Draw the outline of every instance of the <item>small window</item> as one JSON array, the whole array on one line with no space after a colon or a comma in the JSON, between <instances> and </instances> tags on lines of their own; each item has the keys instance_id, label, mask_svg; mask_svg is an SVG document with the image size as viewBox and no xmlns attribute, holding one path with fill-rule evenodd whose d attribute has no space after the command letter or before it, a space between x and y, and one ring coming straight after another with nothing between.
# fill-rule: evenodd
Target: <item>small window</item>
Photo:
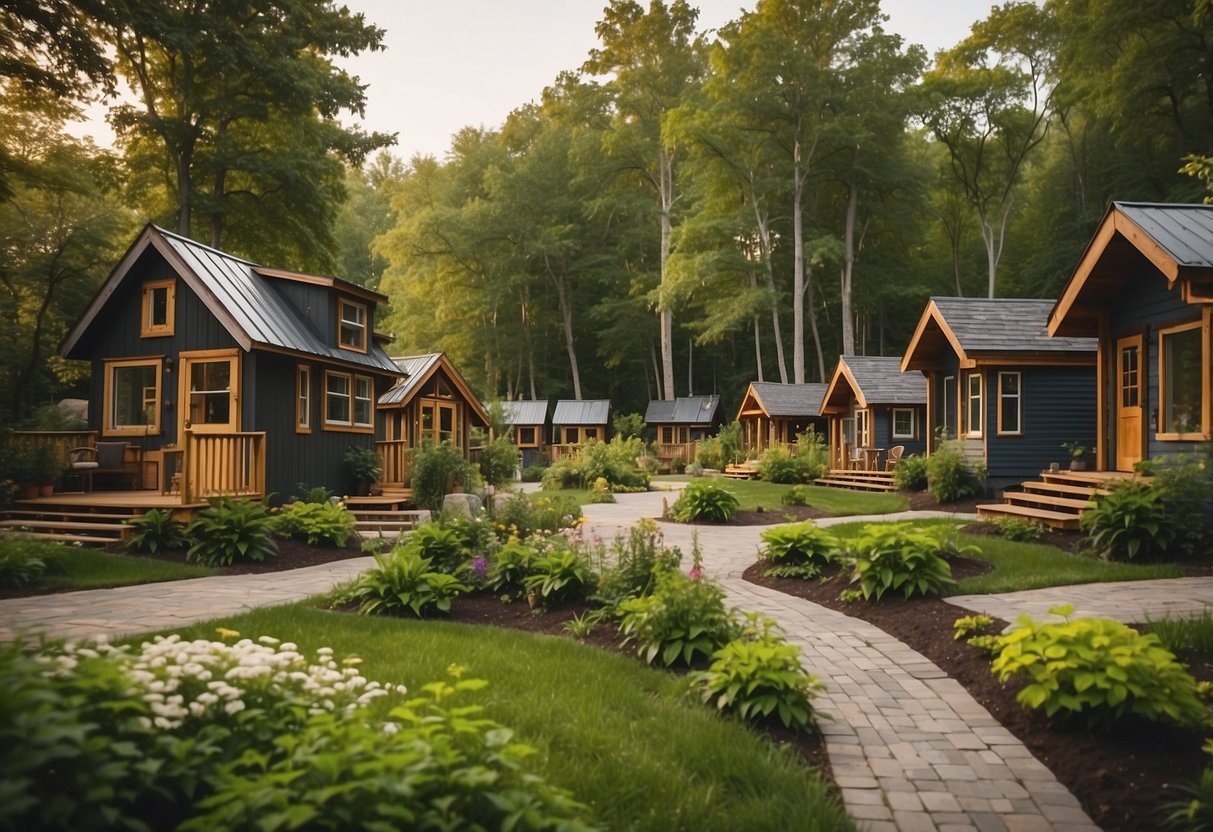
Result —
<instances>
[{"instance_id":1,"label":"small window","mask_svg":"<svg viewBox=\"0 0 1213 832\"><path fill-rule=\"evenodd\" d=\"M371 396L373 389L372 380L368 377L325 371L325 381L324 426L329 429L369 432L373 427L373 404Z\"/></svg>"},{"instance_id":2,"label":"small window","mask_svg":"<svg viewBox=\"0 0 1213 832\"><path fill-rule=\"evenodd\" d=\"M361 352L367 352L367 309L365 305L342 299L339 303L339 313L338 330L339 346Z\"/></svg>"},{"instance_id":3,"label":"small window","mask_svg":"<svg viewBox=\"0 0 1213 832\"><path fill-rule=\"evenodd\" d=\"M584 441L598 440L598 428L584 428Z\"/></svg>"},{"instance_id":4,"label":"small window","mask_svg":"<svg viewBox=\"0 0 1213 832\"><path fill-rule=\"evenodd\" d=\"M911 408L893 408L892 413L892 435L894 439L912 439L916 436L915 411Z\"/></svg>"},{"instance_id":5,"label":"small window","mask_svg":"<svg viewBox=\"0 0 1213 832\"><path fill-rule=\"evenodd\" d=\"M1159 369L1159 438L1174 439L1206 439L1209 433L1208 397L1210 368L1205 332L1200 322L1160 330Z\"/></svg>"},{"instance_id":6,"label":"small window","mask_svg":"<svg viewBox=\"0 0 1213 832\"><path fill-rule=\"evenodd\" d=\"M296 431L300 433L311 433L311 420L310 420L312 395L311 388L311 374L309 366L300 364L297 369Z\"/></svg>"},{"instance_id":7,"label":"small window","mask_svg":"<svg viewBox=\"0 0 1213 832\"><path fill-rule=\"evenodd\" d=\"M105 407L103 431L107 435L151 435L160 433L161 387L161 358L148 359L137 359L109 362L105 365L104 396Z\"/></svg>"},{"instance_id":8,"label":"small window","mask_svg":"<svg viewBox=\"0 0 1213 832\"><path fill-rule=\"evenodd\" d=\"M373 426L373 386L372 381L369 377L355 376L354 383L354 422L355 426L369 427Z\"/></svg>"},{"instance_id":9,"label":"small window","mask_svg":"<svg viewBox=\"0 0 1213 832\"><path fill-rule=\"evenodd\" d=\"M148 281L142 285L141 337L166 337L174 334L175 314L175 280Z\"/></svg>"},{"instance_id":10,"label":"small window","mask_svg":"<svg viewBox=\"0 0 1213 832\"><path fill-rule=\"evenodd\" d=\"M662 444L673 444L674 438L674 431L672 426L664 426L661 428L662 436Z\"/></svg>"},{"instance_id":11,"label":"small window","mask_svg":"<svg viewBox=\"0 0 1213 832\"><path fill-rule=\"evenodd\" d=\"M352 426L350 393L351 377L348 375L328 372L325 376L325 421L327 425L337 425Z\"/></svg>"},{"instance_id":12,"label":"small window","mask_svg":"<svg viewBox=\"0 0 1213 832\"><path fill-rule=\"evenodd\" d=\"M870 414L868 410L864 409L855 411L856 443L860 446L865 447L869 447L873 445L870 427Z\"/></svg>"},{"instance_id":13,"label":"small window","mask_svg":"<svg viewBox=\"0 0 1213 832\"><path fill-rule=\"evenodd\" d=\"M518 434L517 445L527 447L534 447L537 445L536 438L536 427L522 427L518 428Z\"/></svg>"},{"instance_id":14,"label":"small window","mask_svg":"<svg viewBox=\"0 0 1213 832\"><path fill-rule=\"evenodd\" d=\"M982 422L982 377L980 373L970 373L966 379L966 436L979 438L983 435Z\"/></svg>"},{"instance_id":15,"label":"small window","mask_svg":"<svg viewBox=\"0 0 1213 832\"><path fill-rule=\"evenodd\" d=\"M1022 431L1022 417L1021 372L998 372L998 435L1020 435Z\"/></svg>"},{"instance_id":16,"label":"small window","mask_svg":"<svg viewBox=\"0 0 1213 832\"><path fill-rule=\"evenodd\" d=\"M578 428L574 427L565 427L563 430L564 444L576 444L580 441Z\"/></svg>"}]
</instances>

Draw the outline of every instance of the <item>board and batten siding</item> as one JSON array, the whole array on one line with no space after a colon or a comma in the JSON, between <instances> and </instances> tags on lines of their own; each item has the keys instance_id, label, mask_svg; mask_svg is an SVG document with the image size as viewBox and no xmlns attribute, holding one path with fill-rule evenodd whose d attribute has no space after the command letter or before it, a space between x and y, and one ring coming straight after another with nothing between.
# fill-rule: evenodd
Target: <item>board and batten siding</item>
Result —
<instances>
[{"instance_id":1,"label":"board and batten siding","mask_svg":"<svg viewBox=\"0 0 1213 832\"><path fill-rule=\"evenodd\" d=\"M991 393L986 404L985 434L987 469L991 479L1022 479L1035 476L1055 461L1064 468L1068 466L1070 457L1062 443L1077 442L1094 450L1096 431L1096 383L1094 367L1042 366L1007 366L985 370L985 390ZM1021 373L1021 435L997 435L998 375L1000 371Z\"/></svg>"},{"instance_id":2,"label":"board and batten siding","mask_svg":"<svg viewBox=\"0 0 1213 832\"><path fill-rule=\"evenodd\" d=\"M870 407L875 447L888 449L895 445L904 445L904 455L916 454L921 455L926 452L925 429L925 407L918 405L892 406L888 404ZM914 411L916 437L913 439L892 438L892 412L894 408L899 409L906 408Z\"/></svg>"}]
</instances>

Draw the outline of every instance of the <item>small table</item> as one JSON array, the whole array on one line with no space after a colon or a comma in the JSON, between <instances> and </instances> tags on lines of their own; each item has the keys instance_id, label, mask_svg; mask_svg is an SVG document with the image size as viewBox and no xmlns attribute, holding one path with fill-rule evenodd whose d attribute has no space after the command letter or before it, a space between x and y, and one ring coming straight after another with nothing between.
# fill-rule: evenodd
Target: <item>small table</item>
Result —
<instances>
[{"instance_id":1,"label":"small table","mask_svg":"<svg viewBox=\"0 0 1213 832\"><path fill-rule=\"evenodd\" d=\"M864 471L873 471L877 470L877 465L879 461L879 455L886 449L871 447L865 447L860 449L864 457Z\"/></svg>"}]
</instances>

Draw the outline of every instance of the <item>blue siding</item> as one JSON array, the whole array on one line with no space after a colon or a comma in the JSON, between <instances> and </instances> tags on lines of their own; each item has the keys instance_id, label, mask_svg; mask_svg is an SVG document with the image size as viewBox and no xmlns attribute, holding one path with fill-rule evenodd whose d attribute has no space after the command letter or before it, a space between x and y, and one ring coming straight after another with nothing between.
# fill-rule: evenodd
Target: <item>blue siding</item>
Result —
<instances>
[{"instance_id":1,"label":"blue siding","mask_svg":"<svg viewBox=\"0 0 1213 832\"><path fill-rule=\"evenodd\" d=\"M892 406L874 406L870 408L875 446L886 449L899 444L905 447L905 454L922 454L926 452L925 431L925 406L905 406L914 412L915 428L915 439L892 438ZM900 405L897 409L903 409Z\"/></svg>"},{"instance_id":2,"label":"blue siding","mask_svg":"<svg viewBox=\"0 0 1213 832\"><path fill-rule=\"evenodd\" d=\"M1053 462L1068 463L1069 456L1061 444L1075 441L1094 449L1096 432L1096 380L1095 367L1020 367L1009 365L986 370L985 389L989 393L986 409L985 437L988 474L993 479L1022 479L1034 476ZM1021 372L1022 436L1001 436L997 435L998 375L999 370Z\"/></svg>"}]
</instances>

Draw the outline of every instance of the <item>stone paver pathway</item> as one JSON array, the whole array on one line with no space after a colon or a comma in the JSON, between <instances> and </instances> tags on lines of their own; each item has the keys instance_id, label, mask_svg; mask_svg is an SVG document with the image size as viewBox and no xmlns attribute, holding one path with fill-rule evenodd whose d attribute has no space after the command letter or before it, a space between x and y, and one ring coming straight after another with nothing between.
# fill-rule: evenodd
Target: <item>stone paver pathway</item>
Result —
<instances>
[{"instance_id":1,"label":"stone paver pathway","mask_svg":"<svg viewBox=\"0 0 1213 832\"><path fill-rule=\"evenodd\" d=\"M1025 614L1037 620L1058 620L1047 611L1051 608L1068 602L1075 608L1072 617L1104 617L1127 623L1143 623L1149 619L1173 618L1197 616L1213 607L1213 577L1192 577L1147 581L1083 584L989 595L952 596L946 599L949 603L1014 623L1018 616Z\"/></svg>"}]
</instances>

